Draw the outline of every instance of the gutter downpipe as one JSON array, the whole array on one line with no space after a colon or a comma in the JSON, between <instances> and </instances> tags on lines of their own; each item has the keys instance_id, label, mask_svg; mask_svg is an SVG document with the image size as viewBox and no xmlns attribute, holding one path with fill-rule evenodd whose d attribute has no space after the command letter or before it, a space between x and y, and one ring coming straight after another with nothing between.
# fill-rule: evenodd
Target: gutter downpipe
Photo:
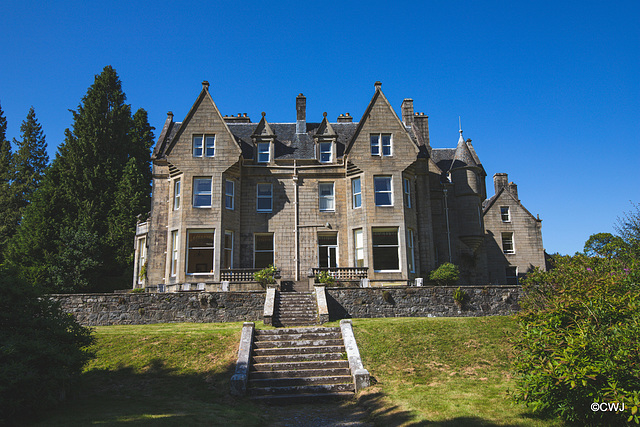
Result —
<instances>
[{"instance_id":1,"label":"gutter downpipe","mask_svg":"<svg viewBox=\"0 0 640 427\"><path fill-rule=\"evenodd\" d=\"M294 160L294 173L292 178L294 186L294 228L295 260L295 280L296 282L300 280L299 249L299 227L298 204L298 179L297 162L298 161Z\"/></svg>"},{"instance_id":2,"label":"gutter downpipe","mask_svg":"<svg viewBox=\"0 0 640 427\"><path fill-rule=\"evenodd\" d=\"M446 187L446 185L444 189L443 187L444 198L445 208L445 213L447 229L448 251L449 259L449 263L452 263L451 245L450 230L449 218L448 205L447 197L448 191Z\"/></svg>"}]
</instances>

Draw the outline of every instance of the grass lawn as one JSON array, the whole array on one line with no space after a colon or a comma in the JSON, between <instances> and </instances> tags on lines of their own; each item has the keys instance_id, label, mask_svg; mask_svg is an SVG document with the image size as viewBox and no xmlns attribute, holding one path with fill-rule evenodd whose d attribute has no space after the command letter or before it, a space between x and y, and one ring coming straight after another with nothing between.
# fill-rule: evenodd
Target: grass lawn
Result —
<instances>
[{"instance_id":1,"label":"grass lawn","mask_svg":"<svg viewBox=\"0 0 640 427\"><path fill-rule=\"evenodd\" d=\"M245 399L229 396L229 384L234 367L242 323L208 324L168 324L95 327L97 357L86 366L76 392L59 408L40 415L31 425L50 426L124 425L128 426L281 425L282 418L305 412L323 415L323 411L334 417L364 409L368 414L366 421L383 426L456 426L460 425L479 426L508 425L519 426L557 426L560 422L532 417L525 407L512 405L506 397L506 389L514 385L509 373L509 338L515 331L515 322L507 317L480 318L420 318L354 319L354 330L365 366L371 373L374 385L360 395L357 402L275 408L260 406Z\"/></svg>"}]
</instances>

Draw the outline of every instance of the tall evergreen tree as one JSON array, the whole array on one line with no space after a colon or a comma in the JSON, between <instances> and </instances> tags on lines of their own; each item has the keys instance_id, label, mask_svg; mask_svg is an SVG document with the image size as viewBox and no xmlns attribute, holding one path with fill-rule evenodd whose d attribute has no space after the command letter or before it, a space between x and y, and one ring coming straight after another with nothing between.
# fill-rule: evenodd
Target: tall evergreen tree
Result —
<instances>
[{"instance_id":1,"label":"tall evergreen tree","mask_svg":"<svg viewBox=\"0 0 640 427\"><path fill-rule=\"evenodd\" d=\"M133 117L115 70L108 65L96 78L73 115L73 127L65 131L65 140L60 146L55 159L47 170L44 181L26 212L18 234L11 243L9 252L12 262L22 266L29 279L42 281L53 291L71 292L76 291L102 291L130 287L130 269L128 252L132 252L136 216L149 210L148 192L132 191L128 196L135 197L141 194L144 206L133 209L118 207L127 204L117 200L125 195L123 180L147 188L150 184L150 153L140 148L153 139L152 128L146 120L146 113L136 113L137 119ZM34 257L35 261L23 260L26 253ZM87 262L77 265L84 255L88 257ZM132 163L143 166L133 168Z\"/></svg>"},{"instance_id":2,"label":"tall evergreen tree","mask_svg":"<svg viewBox=\"0 0 640 427\"><path fill-rule=\"evenodd\" d=\"M3 258L3 254L9 238L12 236L15 229L12 225L12 219L8 217L13 208L13 199L10 186L12 179L11 172L12 152L10 142L6 139L7 121L0 105L0 262Z\"/></svg>"},{"instance_id":3,"label":"tall evergreen tree","mask_svg":"<svg viewBox=\"0 0 640 427\"><path fill-rule=\"evenodd\" d=\"M31 201L33 194L41 182L44 175L44 171L49 161L47 153L47 148L46 139L41 126L38 122L32 106L21 126L22 140L17 140L14 138L15 153L12 160L13 179L12 188L18 200L18 207L21 215L24 209Z\"/></svg>"}]
</instances>

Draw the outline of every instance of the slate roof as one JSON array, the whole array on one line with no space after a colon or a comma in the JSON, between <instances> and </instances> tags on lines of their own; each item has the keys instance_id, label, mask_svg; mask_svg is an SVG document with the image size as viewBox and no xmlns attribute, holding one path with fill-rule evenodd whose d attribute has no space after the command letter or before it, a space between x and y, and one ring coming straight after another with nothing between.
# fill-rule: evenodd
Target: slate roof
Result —
<instances>
[{"instance_id":1,"label":"slate roof","mask_svg":"<svg viewBox=\"0 0 640 427\"><path fill-rule=\"evenodd\" d=\"M456 150L455 148L433 148L431 151L431 158L442 171L445 172L450 170L451 164L454 158Z\"/></svg>"}]
</instances>

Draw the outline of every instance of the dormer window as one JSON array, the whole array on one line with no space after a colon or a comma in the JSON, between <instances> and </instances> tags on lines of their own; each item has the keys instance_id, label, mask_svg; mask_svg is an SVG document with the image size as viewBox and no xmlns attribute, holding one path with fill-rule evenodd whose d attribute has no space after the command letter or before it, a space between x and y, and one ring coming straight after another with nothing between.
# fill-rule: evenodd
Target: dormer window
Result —
<instances>
[{"instance_id":1,"label":"dormer window","mask_svg":"<svg viewBox=\"0 0 640 427\"><path fill-rule=\"evenodd\" d=\"M258 163L269 163L270 161L270 143L268 142L266 143L258 143L257 146L257 152L258 150L257 159Z\"/></svg>"},{"instance_id":2,"label":"dormer window","mask_svg":"<svg viewBox=\"0 0 640 427\"><path fill-rule=\"evenodd\" d=\"M319 159L321 163L328 163L332 162L333 158L333 143L331 142L323 142L319 144L319 155L320 159Z\"/></svg>"},{"instance_id":3,"label":"dormer window","mask_svg":"<svg viewBox=\"0 0 640 427\"><path fill-rule=\"evenodd\" d=\"M193 157L210 157L214 157L215 153L215 135L193 135Z\"/></svg>"}]
</instances>

